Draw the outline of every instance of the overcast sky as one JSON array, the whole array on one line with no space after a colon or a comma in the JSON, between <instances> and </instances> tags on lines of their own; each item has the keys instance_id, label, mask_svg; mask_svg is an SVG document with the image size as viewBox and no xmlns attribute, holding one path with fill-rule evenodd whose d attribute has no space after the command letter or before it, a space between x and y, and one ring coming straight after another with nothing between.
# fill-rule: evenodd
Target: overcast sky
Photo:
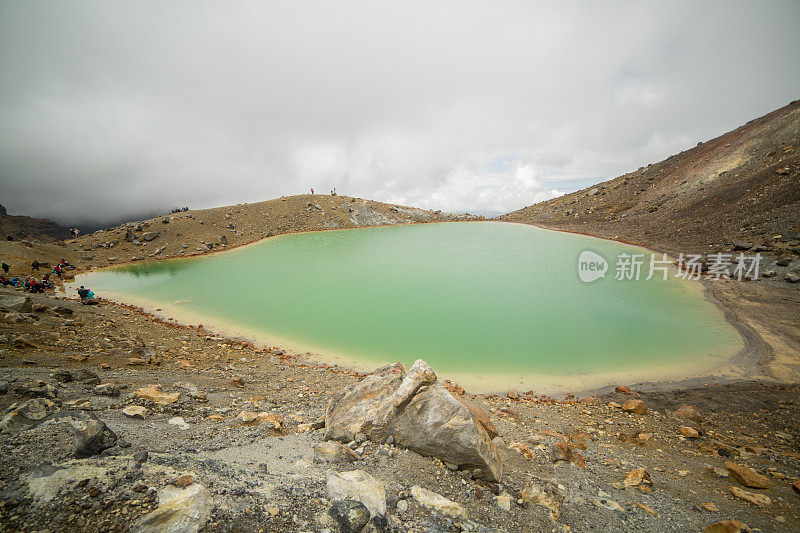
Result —
<instances>
[{"instance_id":1,"label":"overcast sky","mask_svg":"<svg viewBox=\"0 0 800 533\"><path fill-rule=\"evenodd\" d=\"M85 219L104 221L182 205L199 208L262 200L317 189L446 211L505 212L633 170L714 137L800 97L800 5L799 1L531 2L425 2L187 1L0 1L0 201L11 213L51 218L66 224Z\"/></svg>"}]
</instances>

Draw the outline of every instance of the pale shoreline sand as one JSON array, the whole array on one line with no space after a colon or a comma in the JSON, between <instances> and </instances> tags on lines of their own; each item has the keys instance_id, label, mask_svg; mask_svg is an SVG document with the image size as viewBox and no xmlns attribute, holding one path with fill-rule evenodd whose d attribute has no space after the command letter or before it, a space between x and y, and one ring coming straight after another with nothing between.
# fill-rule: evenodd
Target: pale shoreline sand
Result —
<instances>
[{"instance_id":1,"label":"pale shoreline sand","mask_svg":"<svg viewBox=\"0 0 800 533\"><path fill-rule=\"evenodd\" d=\"M761 372L758 365L772 355L769 346L754 328L738 319L738 315L726 306L716 297L714 284L706 281L699 283L686 281L684 286L689 290L702 290L705 298L722 311L725 320L735 328L742 338L742 346L736 353L729 356L719 356L712 361L710 357L693 365L685 362L662 365L654 365L644 369L581 374L565 376L555 375L518 375L506 373L479 376L449 372L443 369L439 372L443 379L449 379L476 393L496 393L515 388L553 396L568 393L585 395L604 390L618 383L646 385L661 390L695 387L710 383L725 383L741 381L773 381ZM118 304L131 305L162 319L172 319L176 324L191 325L203 324L204 330L217 335L247 340L259 346L272 346L293 352L296 357L325 366L338 366L362 372L369 372L380 366L381 362L367 361L329 350L241 327L218 317L205 316L167 303L152 301L136 296L106 293L103 298ZM91 271L77 276L75 281L64 286L67 293L82 283L78 280L91 275ZM619 243L639 248L646 253L657 253L638 245ZM227 250L231 252L256 243L250 243ZM547 228L538 228L547 231L560 231ZM119 267L123 265L115 265L103 269ZM192 258L205 257L205 253ZM583 236L607 240L589 235Z\"/></svg>"}]
</instances>

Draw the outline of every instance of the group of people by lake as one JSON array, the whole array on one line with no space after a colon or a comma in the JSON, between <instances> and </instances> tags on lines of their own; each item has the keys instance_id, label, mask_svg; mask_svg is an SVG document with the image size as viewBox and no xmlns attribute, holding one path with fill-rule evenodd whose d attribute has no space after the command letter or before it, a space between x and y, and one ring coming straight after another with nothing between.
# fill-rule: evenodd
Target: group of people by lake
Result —
<instances>
[{"instance_id":1,"label":"group of people by lake","mask_svg":"<svg viewBox=\"0 0 800 533\"><path fill-rule=\"evenodd\" d=\"M0 269L3 271L0 274L0 286L7 287L9 286L33 293L43 293L47 290L53 289L55 285L51 279L52 274L61 279L66 271L76 268L63 258L62 258L59 263L52 267L51 272L47 272L39 279L31 275L23 276L13 275L11 272L11 265L4 260L0 262ZM94 299L94 293L82 286L77 291L79 296L84 303ZM49 265L40 263L35 260L30 264L32 271L39 272L42 267L49 267Z\"/></svg>"},{"instance_id":2,"label":"group of people by lake","mask_svg":"<svg viewBox=\"0 0 800 533\"><path fill-rule=\"evenodd\" d=\"M32 276L28 276L22 277L9 274L11 267L4 259L0 264L2 271L0 275L0 284L4 287L9 286L22 289L28 292L37 293L42 293L47 289L52 289L55 285L49 280L51 273L47 273L39 280Z\"/></svg>"}]
</instances>

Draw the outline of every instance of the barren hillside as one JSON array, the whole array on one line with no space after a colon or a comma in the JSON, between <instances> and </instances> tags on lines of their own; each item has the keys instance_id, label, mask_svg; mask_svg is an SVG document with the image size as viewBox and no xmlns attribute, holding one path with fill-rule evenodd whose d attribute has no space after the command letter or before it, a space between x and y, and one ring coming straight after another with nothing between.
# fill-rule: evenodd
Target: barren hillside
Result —
<instances>
[{"instance_id":1,"label":"barren hillside","mask_svg":"<svg viewBox=\"0 0 800 533\"><path fill-rule=\"evenodd\" d=\"M79 238L51 244L38 244L0 241L0 256L11 263L15 274L26 274L30 272L29 263L34 260L50 264L61 257L82 269L132 261L159 259L168 257L191 256L229 248L275 235L315 230L353 228L357 227L480 219L470 215L458 215L389 204L345 196L315 195L297 195L261 202L168 214L152 219L134 222L84 235Z\"/></svg>"},{"instance_id":2,"label":"barren hillside","mask_svg":"<svg viewBox=\"0 0 800 533\"><path fill-rule=\"evenodd\" d=\"M674 253L700 253L750 247L776 255L800 255L800 102L796 101L767 115L751 121L737 129L659 162L585 189L501 216L500 220L531 223L643 244L653 249Z\"/></svg>"},{"instance_id":3,"label":"barren hillside","mask_svg":"<svg viewBox=\"0 0 800 533\"><path fill-rule=\"evenodd\" d=\"M51 221L23 216L18 216L8 215L4 207L0 204L0 238L6 239L8 236L14 239L29 240L39 240L43 242L51 242L63 239L69 236L68 230Z\"/></svg>"}]
</instances>

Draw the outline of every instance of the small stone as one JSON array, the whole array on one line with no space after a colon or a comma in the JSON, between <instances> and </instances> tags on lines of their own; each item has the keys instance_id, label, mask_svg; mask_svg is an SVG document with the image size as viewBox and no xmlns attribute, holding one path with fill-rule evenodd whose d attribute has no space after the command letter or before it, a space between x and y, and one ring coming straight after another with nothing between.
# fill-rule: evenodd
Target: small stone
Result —
<instances>
[{"instance_id":1,"label":"small stone","mask_svg":"<svg viewBox=\"0 0 800 533\"><path fill-rule=\"evenodd\" d=\"M149 458L149 454L148 451L144 450L140 450L135 453L133 457L136 462L140 463L144 462Z\"/></svg>"},{"instance_id":2,"label":"small stone","mask_svg":"<svg viewBox=\"0 0 800 533\"><path fill-rule=\"evenodd\" d=\"M135 405L130 405L122 409L123 414L130 418L134 418L144 420L147 414L148 414L148 410L144 407Z\"/></svg>"},{"instance_id":3,"label":"small stone","mask_svg":"<svg viewBox=\"0 0 800 533\"><path fill-rule=\"evenodd\" d=\"M513 388L507 392L507 397L511 399L515 399L515 400L520 398L520 394L518 390L519 389Z\"/></svg>"},{"instance_id":4,"label":"small stone","mask_svg":"<svg viewBox=\"0 0 800 533\"><path fill-rule=\"evenodd\" d=\"M371 514L364 504L358 501L352 500L342 500L334 502L328 512L329 516L335 520L339 527L338 530L342 533L357 533L363 531L370 520Z\"/></svg>"},{"instance_id":5,"label":"small stone","mask_svg":"<svg viewBox=\"0 0 800 533\"><path fill-rule=\"evenodd\" d=\"M721 468L715 467L708 467L708 470L710 474L718 478L728 478L729 474L727 470Z\"/></svg>"},{"instance_id":6,"label":"small stone","mask_svg":"<svg viewBox=\"0 0 800 533\"><path fill-rule=\"evenodd\" d=\"M581 468L585 468L585 458L577 451L575 449L573 445L565 442L556 442L551 447L551 459L553 463L557 463L559 461L565 461L576 465Z\"/></svg>"},{"instance_id":7,"label":"small stone","mask_svg":"<svg viewBox=\"0 0 800 533\"><path fill-rule=\"evenodd\" d=\"M738 498L758 506L763 507L771 504L771 499L766 495L749 492L732 485L729 489L732 494Z\"/></svg>"},{"instance_id":8,"label":"small stone","mask_svg":"<svg viewBox=\"0 0 800 533\"><path fill-rule=\"evenodd\" d=\"M184 488L189 486L194 483L194 477L191 475L182 475L173 481L172 484L178 487Z\"/></svg>"},{"instance_id":9,"label":"small stone","mask_svg":"<svg viewBox=\"0 0 800 533\"><path fill-rule=\"evenodd\" d=\"M675 411L675 416L682 418L686 418L698 422L702 421L702 416L698 408L694 406L690 405L684 405Z\"/></svg>"},{"instance_id":10,"label":"small stone","mask_svg":"<svg viewBox=\"0 0 800 533\"><path fill-rule=\"evenodd\" d=\"M645 468L641 468L630 471L625 477L623 482L626 487L642 485L643 484L652 484L652 482L649 474Z\"/></svg>"},{"instance_id":11,"label":"small stone","mask_svg":"<svg viewBox=\"0 0 800 533\"><path fill-rule=\"evenodd\" d=\"M283 424L283 420L280 416L267 412L259 412L243 411L236 417L246 426L257 426L263 424L269 424L274 430L281 431Z\"/></svg>"},{"instance_id":12,"label":"small stone","mask_svg":"<svg viewBox=\"0 0 800 533\"><path fill-rule=\"evenodd\" d=\"M359 470L347 472L329 472L326 478L327 492L329 499L333 501L344 500L355 500L361 502L373 514L386 515L386 504L384 483L376 479L366 472Z\"/></svg>"},{"instance_id":13,"label":"small stone","mask_svg":"<svg viewBox=\"0 0 800 533\"><path fill-rule=\"evenodd\" d=\"M117 436L103 421L91 418L85 419L75 418L73 440L75 447L75 456L78 458L84 458L99 454L104 450L114 446L117 442Z\"/></svg>"},{"instance_id":14,"label":"small stone","mask_svg":"<svg viewBox=\"0 0 800 533\"><path fill-rule=\"evenodd\" d=\"M772 482L766 477L747 467L738 465L730 461L726 461L723 466L729 472L731 476L744 486L754 488L765 489L772 486Z\"/></svg>"},{"instance_id":15,"label":"small stone","mask_svg":"<svg viewBox=\"0 0 800 533\"><path fill-rule=\"evenodd\" d=\"M93 391L95 395L109 396L114 397L119 396L120 392L119 387L112 383L104 383L94 387Z\"/></svg>"},{"instance_id":16,"label":"small stone","mask_svg":"<svg viewBox=\"0 0 800 533\"><path fill-rule=\"evenodd\" d=\"M424 507L430 510L439 512L453 518L468 519L468 515L466 511L461 505L438 494L415 485L411 490L412 497L420 503Z\"/></svg>"},{"instance_id":17,"label":"small stone","mask_svg":"<svg viewBox=\"0 0 800 533\"><path fill-rule=\"evenodd\" d=\"M619 503L612 499L610 497L606 492L600 491L597 498L594 498L593 502L596 506L607 509L613 511L624 512L624 510Z\"/></svg>"},{"instance_id":18,"label":"small stone","mask_svg":"<svg viewBox=\"0 0 800 533\"><path fill-rule=\"evenodd\" d=\"M622 408L622 405L617 402L612 401L608 403L608 407L618 409Z\"/></svg>"},{"instance_id":19,"label":"small stone","mask_svg":"<svg viewBox=\"0 0 800 533\"><path fill-rule=\"evenodd\" d=\"M509 513L511 509L511 497L508 493L504 491L499 495L495 497L495 502L499 508Z\"/></svg>"},{"instance_id":20,"label":"small stone","mask_svg":"<svg viewBox=\"0 0 800 533\"><path fill-rule=\"evenodd\" d=\"M713 503L708 502L706 503L701 503L701 507L706 510L710 512L719 512L719 508Z\"/></svg>"},{"instance_id":21,"label":"small stone","mask_svg":"<svg viewBox=\"0 0 800 533\"><path fill-rule=\"evenodd\" d=\"M745 524L737 520L726 520L712 524L703 529L703 533L750 533L752 530Z\"/></svg>"},{"instance_id":22,"label":"small stone","mask_svg":"<svg viewBox=\"0 0 800 533\"><path fill-rule=\"evenodd\" d=\"M688 438L697 438L699 437L699 433L696 429L686 426L681 426L680 430L680 434Z\"/></svg>"},{"instance_id":23,"label":"small stone","mask_svg":"<svg viewBox=\"0 0 800 533\"><path fill-rule=\"evenodd\" d=\"M622 406L623 411L633 413L639 415L644 415L648 413L648 409L642 400L636 399L629 399L624 402Z\"/></svg>"},{"instance_id":24,"label":"small stone","mask_svg":"<svg viewBox=\"0 0 800 533\"><path fill-rule=\"evenodd\" d=\"M627 394L631 394L631 391L629 387L625 386L618 386L615 388L615 392L620 393Z\"/></svg>"},{"instance_id":25,"label":"small stone","mask_svg":"<svg viewBox=\"0 0 800 533\"><path fill-rule=\"evenodd\" d=\"M196 532L203 528L210 517L213 504L213 499L209 491L199 483L195 483L185 488L180 488L169 484L158 491L158 497L159 507L154 511L142 517L133 524L132 530L138 533L176 532Z\"/></svg>"},{"instance_id":26,"label":"small stone","mask_svg":"<svg viewBox=\"0 0 800 533\"><path fill-rule=\"evenodd\" d=\"M329 463L334 462L354 462L359 460L359 456L354 451L338 442L334 441L328 441L314 445L314 457L316 461Z\"/></svg>"},{"instance_id":27,"label":"small stone","mask_svg":"<svg viewBox=\"0 0 800 533\"><path fill-rule=\"evenodd\" d=\"M165 405L177 402L180 397L180 393L174 393L170 394L166 393L162 390L160 385L152 385L147 387L141 388L134 391L134 394L138 397L152 401L161 405Z\"/></svg>"},{"instance_id":28,"label":"small stone","mask_svg":"<svg viewBox=\"0 0 800 533\"><path fill-rule=\"evenodd\" d=\"M178 427L183 430L187 430L190 429L190 425L181 417L172 417L168 422L169 425L173 425Z\"/></svg>"},{"instance_id":29,"label":"small stone","mask_svg":"<svg viewBox=\"0 0 800 533\"><path fill-rule=\"evenodd\" d=\"M67 383L72 381L73 379L72 373L68 370L64 369L61 369L54 372L54 376L55 380L61 383Z\"/></svg>"}]
</instances>

